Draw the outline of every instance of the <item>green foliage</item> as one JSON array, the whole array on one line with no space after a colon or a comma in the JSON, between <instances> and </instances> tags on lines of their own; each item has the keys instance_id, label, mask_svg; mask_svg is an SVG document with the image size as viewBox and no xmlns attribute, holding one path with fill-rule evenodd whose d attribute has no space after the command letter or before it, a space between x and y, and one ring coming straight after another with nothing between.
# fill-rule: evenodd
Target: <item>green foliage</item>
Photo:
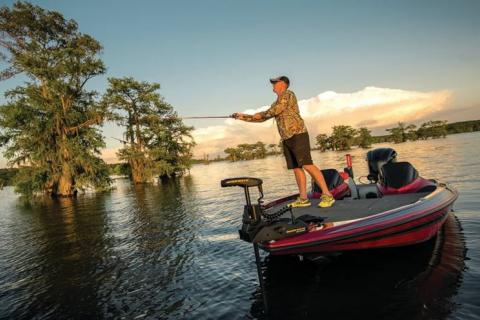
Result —
<instances>
[{"instance_id":1,"label":"green foliage","mask_svg":"<svg viewBox=\"0 0 480 320\"><path fill-rule=\"evenodd\" d=\"M320 134L316 136L316 144L318 148L321 152L323 152L327 150L332 148L332 139L325 134Z\"/></svg>"},{"instance_id":2,"label":"green foliage","mask_svg":"<svg viewBox=\"0 0 480 320\"><path fill-rule=\"evenodd\" d=\"M229 147L224 150L224 154L225 152L227 155L227 159L228 159L233 162L234 162L241 159L240 156L240 149L238 148L233 147Z\"/></svg>"},{"instance_id":3,"label":"green foliage","mask_svg":"<svg viewBox=\"0 0 480 320\"><path fill-rule=\"evenodd\" d=\"M13 180L15 187L15 191L24 195L28 197L36 193L45 189L45 185L48 183L49 177L49 171L41 167L35 166L27 166L21 168Z\"/></svg>"},{"instance_id":4,"label":"green foliage","mask_svg":"<svg viewBox=\"0 0 480 320\"><path fill-rule=\"evenodd\" d=\"M194 144L191 134L192 127L185 126L169 104L164 101L163 97L157 92L160 87L157 83L140 82L130 77L123 78L109 78L109 87L103 98L103 105L110 109L112 119L125 128L124 137L124 146L117 154L120 159L125 161L130 165L131 177L135 183L141 183L149 181L154 176L168 177L180 174L189 169L191 165L192 151Z\"/></svg>"},{"instance_id":5,"label":"green foliage","mask_svg":"<svg viewBox=\"0 0 480 320\"><path fill-rule=\"evenodd\" d=\"M480 131L480 120L459 122L450 124L445 121L436 120L423 123L418 129L416 125L411 124L407 125L399 122L397 127L386 129L391 134L379 136L371 136L371 131L365 127L355 131L354 129L348 126L339 126L333 127L333 132L331 136L324 134L317 135L316 140L316 146L320 151L333 150L348 150L348 146L355 145L364 148L368 148L375 143L383 143L390 142L399 143L421 139L425 140L429 138L445 138L447 134L466 132Z\"/></svg>"},{"instance_id":6,"label":"green foliage","mask_svg":"<svg viewBox=\"0 0 480 320\"><path fill-rule=\"evenodd\" d=\"M380 143L392 142L392 135L372 136L370 130L366 128L361 128L356 130L354 135L350 134L348 138L350 146L357 145L363 148L369 148L371 144ZM255 159L259 158L253 150L258 143L256 144L241 144L236 147L230 147L223 150L228 156L224 160L228 160L233 161ZM447 130L447 134L465 132L480 131L480 120L468 121L449 124L446 125ZM325 134L320 134L316 136L316 146L320 151L335 150L332 144L333 138ZM414 140L418 139L418 131L415 125L408 125L402 124L403 130L405 133L405 138L408 140ZM272 143L267 146L271 149L266 155L274 154L273 150L281 151L283 147L281 141L276 149ZM348 126L342 126L342 130L352 133L352 128ZM206 163L205 159L193 160L196 163ZM208 160L211 161L220 161L217 157L217 160ZM437 125L439 122L432 121ZM337 129L337 134L339 130Z\"/></svg>"},{"instance_id":7,"label":"green foliage","mask_svg":"<svg viewBox=\"0 0 480 320\"><path fill-rule=\"evenodd\" d=\"M438 121L429 121L425 123L423 123L417 132L417 136L421 139L425 140L429 138L434 138L432 139L441 138L445 138L448 132L447 131L447 121L440 121L436 120Z\"/></svg>"},{"instance_id":8,"label":"green foliage","mask_svg":"<svg viewBox=\"0 0 480 320\"><path fill-rule=\"evenodd\" d=\"M414 132L415 126L416 125L408 125L408 126L401 122L399 122L397 127L386 129L387 132L388 130L391 134L391 140L395 143L399 143L406 142L411 135L412 137L412 132Z\"/></svg>"},{"instance_id":9,"label":"green foliage","mask_svg":"<svg viewBox=\"0 0 480 320\"><path fill-rule=\"evenodd\" d=\"M465 121L447 124L446 127L447 130L447 134L455 134L460 133L471 132L480 131L480 120L474 120L472 121Z\"/></svg>"},{"instance_id":10,"label":"green foliage","mask_svg":"<svg viewBox=\"0 0 480 320\"><path fill-rule=\"evenodd\" d=\"M259 158L265 158L267 153L266 147L264 143L260 141L259 141L255 144L255 148L254 151L255 155Z\"/></svg>"},{"instance_id":11,"label":"green foliage","mask_svg":"<svg viewBox=\"0 0 480 320\"><path fill-rule=\"evenodd\" d=\"M414 124L407 126L407 139L411 141L415 141L418 140L418 131L416 129L416 125L412 125Z\"/></svg>"},{"instance_id":12,"label":"green foliage","mask_svg":"<svg viewBox=\"0 0 480 320\"><path fill-rule=\"evenodd\" d=\"M129 167L128 163L115 163L113 164L108 164L108 172L110 176L129 176L131 175L130 166Z\"/></svg>"},{"instance_id":13,"label":"green foliage","mask_svg":"<svg viewBox=\"0 0 480 320\"><path fill-rule=\"evenodd\" d=\"M281 153L282 148L284 147L278 144L269 144L268 147L267 155L276 155L281 154Z\"/></svg>"},{"instance_id":14,"label":"green foliage","mask_svg":"<svg viewBox=\"0 0 480 320\"><path fill-rule=\"evenodd\" d=\"M440 121L430 121L423 123L417 130L415 125L411 124L406 126L404 123L399 123L397 127L386 129L391 133L390 140L396 143L400 143L408 141L408 140L413 141L420 139L425 140L429 138L438 138L442 137L445 138L448 133L447 130L447 121Z\"/></svg>"},{"instance_id":15,"label":"green foliage","mask_svg":"<svg viewBox=\"0 0 480 320\"><path fill-rule=\"evenodd\" d=\"M98 56L102 48L98 42L88 35L80 33L76 21L67 20L58 12L45 10L29 3L16 2L12 9L5 7L0 8L0 45L3 51L1 55L9 66L0 73L3 79L22 73L29 79L25 84L6 93L7 103L0 107L0 146L5 147L5 155L10 166L20 166L20 171L16 181L17 191L27 194L39 192L47 192L54 195L67 196L72 195L76 189L92 187L105 188L110 183L105 164L99 157L99 149L105 146L97 125L101 124L105 115L105 109L95 101L96 92L86 90L85 85L91 78L104 73L105 68Z\"/></svg>"},{"instance_id":16,"label":"green foliage","mask_svg":"<svg viewBox=\"0 0 480 320\"><path fill-rule=\"evenodd\" d=\"M335 150L350 150L357 132L355 129L350 126L342 125L332 127L333 131L331 137L330 136L332 148Z\"/></svg>"},{"instance_id":17,"label":"green foliage","mask_svg":"<svg viewBox=\"0 0 480 320\"><path fill-rule=\"evenodd\" d=\"M372 144L373 138L372 140L371 131L368 129L363 127L358 130L357 145L362 148L370 148Z\"/></svg>"},{"instance_id":18,"label":"green foliage","mask_svg":"<svg viewBox=\"0 0 480 320\"><path fill-rule=\"evenodd\" d=\"M263 142L259 141L257 143L251 144L239 144L236 148L232 147L226 149L223 151L227 154L227 158L231 161L245 160L260 159L265 158L267 154L266 146Z\"/></svg>"},{"instance_id":19,"label":"green foliage","mask_svg":"<svg viewBox=\"0 0 480 320\"><path fill-rule=\"evenodd\" d=\"M13 184L13 180L15 176L18 172L18 169L14 168L3 168L5 169L0 169L0 188L4 186L11 185Z\"/></svg>"},{"instance_id":20,"label":"green foliage","mask_svg":"<svg viewBox=\"0 0 480 320\"><path fill-rule=\"evenodd\" d=\"M350 126L339 125L332 127L332 134L329 136L325 134L320 134L316 136L316 145L318 149L322 152L330 149L335 150L343 151L351 149L352 145L357 145L363 148L369 148L373 142L373 138L371 135L371 131L366 128L360 128L358 131Z\"/></svg>"}]
</instances>

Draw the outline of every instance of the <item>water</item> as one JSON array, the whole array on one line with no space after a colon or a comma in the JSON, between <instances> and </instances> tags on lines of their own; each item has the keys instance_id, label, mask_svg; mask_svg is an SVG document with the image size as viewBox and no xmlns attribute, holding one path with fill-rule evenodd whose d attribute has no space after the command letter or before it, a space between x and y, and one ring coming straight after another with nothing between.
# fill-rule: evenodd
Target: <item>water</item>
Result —
<instances>
[{"instance_id":1,"label":"water","mask_svg":"<svg viewBox=\"0 0 480 320\"><path fill-rule=\"evenodd\" d=\"M220 189L219 182L222 178L246 175L262 178L268 200L294 192L295 184L292 174L285 169L284 159L279 156L261 160L233 163L216 163L194 166L190 176L159 186L132 186L125 180L116 180L117 190L101 194L81 196L77 199L45 200L38 203L23 203L9 187L0 192L0 318L13 319L144 319L235 319L264 318L251 245L239 240L237 234L243 202L242 191L237 188ZM434 240L418 246L403 249L363 252L322 259L315 263L287 258L272 259L263 255L268 298L273 318L298 319L320 318L325 319L383 318L390 319L480 319L480 199L480 161L475 155L480 146L480 133L450 136L441 140L411 142L394 146L401 160L409 160L423 176L450 182L460 190L460 196L442 234ZM314 153L314 161L324 167L343 168L343 152ZM365 150L352 150L356 176L366 175Z\"/></svg>"}]
</instances>

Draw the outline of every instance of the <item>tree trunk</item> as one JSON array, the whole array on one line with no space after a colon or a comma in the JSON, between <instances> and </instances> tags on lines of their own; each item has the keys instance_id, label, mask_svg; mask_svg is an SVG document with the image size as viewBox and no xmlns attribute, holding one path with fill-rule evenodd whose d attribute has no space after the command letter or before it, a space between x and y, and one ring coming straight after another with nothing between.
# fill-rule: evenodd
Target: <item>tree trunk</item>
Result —
<instances>
[{"instance_id":1,"label":"tree trunk","mask_svg":"<svg viewBox=\"0 0 480 320\"><path fill-rule=\"evenodd\" d=\"M164 174L160 176L159 175L160 181L163 184L169 182L172 177L169 176L165 174Z\"/></svg>"},{"instance_id":2,"label":"tree trunk","mask_svg":"<svg viewBox=\"0 0 480 320\"><path fill-rule=\"evenodd\" d=\"M130 162L132 181L136 184L140 184L144 182L143 179L143 166L142 166L140 161L138 160L133 160Z\"/></svg>"},{"instance_id":3,"label":"tree trunk","mask_svg":"<svg viewBox=\"0 0 480 320\"><path fill-rule=\"evenodd\" d=\"M54 195L57 196L64 197L68 197L73 195L73 178L70 169L68 165L64 165L62 169L62 174L58 182L56 190L54 191Z\"/></svg>"},{"instance_id":4,"label":"tree trunk","mask_svg":"<svg viewBox=\"0 0 480 320\"><path fill-rule=\"evenodd\" d=\"M70 155L68 150L66 146L67 144L67 135L65 131L65 127L58 117L56 120L56 130L60 139L60 143L59 147L61 160L61 174L59 179L54 183L54 187L52 191L52 196L69 197L74 195L74 178L71 170L68 164L70 160Z\"/></svg>"}]
</instances>

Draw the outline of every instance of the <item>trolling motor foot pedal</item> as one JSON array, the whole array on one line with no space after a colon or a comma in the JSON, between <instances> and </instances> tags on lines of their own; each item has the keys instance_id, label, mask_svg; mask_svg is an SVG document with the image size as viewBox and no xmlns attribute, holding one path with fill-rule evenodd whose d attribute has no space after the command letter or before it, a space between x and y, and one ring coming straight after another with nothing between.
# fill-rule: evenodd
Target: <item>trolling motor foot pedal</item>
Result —
<instances>
[{"instance_id":1,"label":"trolling motor foot pedal","mask_svg":"<svg viewBox=\"0 0 480 320\"><path fill-rule=\"evenodd\" d=\"M259 189L260 189L263 183L262 179L257 178L247 177L239 177L237 178L233 178L225 179L221 181L221 186L224 187L239 186L245 188L253 187L257 187L258 185Z\"/></svg>"}]
</instances>

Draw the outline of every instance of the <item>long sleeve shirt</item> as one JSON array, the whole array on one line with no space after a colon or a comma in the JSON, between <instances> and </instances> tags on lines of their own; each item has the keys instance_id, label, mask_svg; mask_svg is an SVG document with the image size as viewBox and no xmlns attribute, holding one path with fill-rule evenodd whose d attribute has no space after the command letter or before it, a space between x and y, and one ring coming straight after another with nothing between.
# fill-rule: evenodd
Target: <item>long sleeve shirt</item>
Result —
<instances>
[{"instance_id":1,"label":"long sleeve shirt","mask_svg":"<svg viewBox=\"0 0 480 320\"><path fill-rule=\"evenodd\" d=\"M260 113L262 116L262 120L266 120L274 117L276 120L279 133L282 140L286 140L297 134L307 132L307 130L303 120L300 115L298 104L295 94L291 90L287 90L281 94L268 110Z\"/></svg>"}]
</instances>

